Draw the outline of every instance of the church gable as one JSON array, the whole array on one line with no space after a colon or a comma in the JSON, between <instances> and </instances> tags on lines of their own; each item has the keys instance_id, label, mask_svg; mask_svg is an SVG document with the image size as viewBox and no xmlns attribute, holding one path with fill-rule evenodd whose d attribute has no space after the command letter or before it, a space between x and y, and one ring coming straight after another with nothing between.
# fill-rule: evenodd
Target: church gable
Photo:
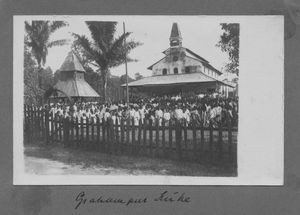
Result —
<instances>
[{"instance_id":1,"label":"church gable","mask_svg":"<svg viewBox=\"0 0 300 215\"><path fill-rule=\"evenodd\" d=\"M195 53L189 49L182 46L182 39L180 31L177 23L174 23L172 27L170 38L169 37L170 43L170 47L162 53L166 56L147 68L152 71L152 75L154 76L163 75L161 76L168 75L186 74L193 73L202 73L207 75L213 78L217 78L222 73L210 65L208 61L199 55Z\"/></svg>"},{"instance_id":2,"label":"church gable","mask_svg":"<svg viewBox=\"0 0 300 215\"><path fill-rule=\"evenodd\" d=\"M152 66L153 75L164 75L181 74L198 72L202 72L203 65L200 61L187 56L183 56L176 58L177 57L175 54L175 60L173 55L168 55Z\"/></svg>"}]
</instances>

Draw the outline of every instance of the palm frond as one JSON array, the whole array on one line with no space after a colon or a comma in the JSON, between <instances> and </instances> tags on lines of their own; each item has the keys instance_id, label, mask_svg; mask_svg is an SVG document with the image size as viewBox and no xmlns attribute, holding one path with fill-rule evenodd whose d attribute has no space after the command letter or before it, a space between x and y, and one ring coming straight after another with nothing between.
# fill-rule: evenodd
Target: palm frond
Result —
<instances>
[{"instance_id":1,"label":"palm frond","mask_svg":"<svg viewBox=\"0 0 300 215\"><path fill-rule=\"evenodd\" d=\"M104 53L106 53L109 49L111 44L112 44L116 30L116 22L111 22L87 21L86 23L91 33L91 35L94 41Z\"/></svg>"},{"instance_id":2,"label":"palm frond","mask_svg":"<svg viewBox=\"0 0 300 215\"><path fill-rule=\"evenodd\" d=\"M54 46L60 46L68 44L69 41L71 41L66 39L63 39L59 40L52 41L46 45L48 46L46 47L50 48Z\"/></svg>"},{"instance_id":3,"label":"palm frond","mask_svg":"<svg viewBox=\"0 0 300 215\"><path fill-rule=\"evenodd\" d=\"M96 59L98 54L97 55L97 51L93 49L91 43L86 36L82 35L79 35L74 33L72 34L75 38L75 42L74 40L75 45L78 45L82 47L85 52L87 57L91 59Z\"/></svg>"},{"instance_id":4,"label":"palm frond","mask_svg":"<svg viewBox=\"0 0 300 215\"><path fill-rule=\"evenodd\" d=\"M31 25L26 21L25 22L25 30L29 37L31 37L32 33L33 33L33 29Z\"/></svg>"},{"instance_id":5,"label":"palm frond","mask_svg":"<svg viewBox=\"0 0 300 215\"><path fill-rule=\"evenodd\" d=\"M121 54L125 55L125 52L121 53L119 52L122 51L122 50L124 51L126 50L123 50L124 44L124 40L132 33L126 32L127 33L123 34L116 39L113 43L107 55L110 58L114 58L116 55Z\"/></svg>"},{"instance_id":6,"label":"palm frond","mask_svg":"<svg viewBox=\"0 0 300 215\"><path fill-rule=\"evenodd\" d=\"M59 29L60 28L67 26L68 26L68 23L63 21L53 21L50 25L50 32L52 33Z\"/></svg>"}]
</instances>

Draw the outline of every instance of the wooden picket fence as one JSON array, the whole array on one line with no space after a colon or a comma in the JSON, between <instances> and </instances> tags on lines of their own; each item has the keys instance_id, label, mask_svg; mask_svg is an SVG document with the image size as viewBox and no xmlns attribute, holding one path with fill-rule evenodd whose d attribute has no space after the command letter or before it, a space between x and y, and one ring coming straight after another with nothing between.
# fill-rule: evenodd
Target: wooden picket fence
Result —
<instances>
[{"instance_id":1,"label":"wooden picket fence","mask_svg":"<svg viewBox=\"0 0 300 215\"><path fill-rule=\"evenodd\" d=\"M167 122L163 120L161 122L148 120L140 121L136 126L133 120L117 120L113 123L112 119L101 122L99 118L94 119L84 118L73 118L53 117L46 109L39 109L35 107L24 106L24 136L25 142L44 142L47 144L62 144L68 147L86 148L103 152L119 155L123 154L148 156L182 160L220 162L232 162L236 163L237 145L237 128L231 126L229 119L226 127L213 128L212 126L206 128L193 121L188 125L184 123L174 120Z\"/></svg>"}]
</instances>

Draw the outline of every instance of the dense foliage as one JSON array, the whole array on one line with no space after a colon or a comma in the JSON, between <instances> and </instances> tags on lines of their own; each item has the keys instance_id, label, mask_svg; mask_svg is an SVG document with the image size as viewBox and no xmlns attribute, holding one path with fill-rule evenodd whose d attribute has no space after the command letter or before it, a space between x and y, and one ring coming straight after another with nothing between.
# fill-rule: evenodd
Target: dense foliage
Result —
<instances>
[{"instance_id":1,"label":"dense foliage","mask_svg":"<svg viewBox=\"0 0 300 215\"><path fill-rule=\"evenodd\" d=\"M222 51L227 53L229 57L230 62L227 64L225 69L229 72L234 73L238 75L239 73L239 24L235 23L222 23L221 26L223 33L220 37L220 39L217 45L217 46L221 48Z\"/></svg>"}]
</instances>

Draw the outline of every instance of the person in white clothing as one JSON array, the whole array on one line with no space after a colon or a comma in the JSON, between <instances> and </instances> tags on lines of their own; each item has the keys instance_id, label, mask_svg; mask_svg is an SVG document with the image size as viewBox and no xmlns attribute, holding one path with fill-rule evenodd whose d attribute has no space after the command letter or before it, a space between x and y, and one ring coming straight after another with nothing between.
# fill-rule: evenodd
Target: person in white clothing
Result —
<instances>
[{"instance_id":1,"label":"person in white clothing","mask_svg":"<svg viewBox=\"0 0 300 215\"><path fill-rule=\"evenodd\" d=\"M145 115L145 108L144 107L140 105L138 112L139 112L142 124L144 123Z\"/></svg>"},{"instance_id":2,"label":"person in white clothing","mask_svg":"<svg viewBox=\"0 0 300 215\"><path fill-rule=\"evenodd\" d=\"M174 111L174 117L178 120L182 120L183 118L183 111L177 104L176 107Z\"/></svg>"},{"instance_id":3,"label":"person in white clothing","mask_svg":"<svg viewBox=\"0 0 300 215\"><path fill-rule=\"evenodd\" d=\"M134 121L134 125L137 126L139 125L139 120L141 119L140 114L138 110L138 107L135 107L133 117Z\"/></svg>"},{"instance_id":4,"label":"person in white clothing","mask_svg":"<svg viewBox=\"0 0 300 215\"><path fill-rule=\"evenodd\" d=\"M185 106L183 109L183 119L184 119L186 123L186 127L190 122L190 112Z\"/></svg>"},{"instance_id":5,"label":"person in white clothing","mask_svg":"<svg viewBox=\"0 0 300 215\"><path fill-rule=\"evenodd\" d=\"M163 112L160 107L157 107L157 110L155 112L155 117L157 121L158 119L159 125L160 127L162 124Z\"/></svg>"},{"instance_id":6,"label":"person in white clothing","mask_svg":"<svg viewBox=\"0 0 300 215\"><path fill-rule=\"evenodd\" d=\"M170 118L171 120L171 116L170 112L168 108L167 108L163 110L163 118L165 122L165 125L168 126L169 124Z\"/></svg>"}]
</instances>

